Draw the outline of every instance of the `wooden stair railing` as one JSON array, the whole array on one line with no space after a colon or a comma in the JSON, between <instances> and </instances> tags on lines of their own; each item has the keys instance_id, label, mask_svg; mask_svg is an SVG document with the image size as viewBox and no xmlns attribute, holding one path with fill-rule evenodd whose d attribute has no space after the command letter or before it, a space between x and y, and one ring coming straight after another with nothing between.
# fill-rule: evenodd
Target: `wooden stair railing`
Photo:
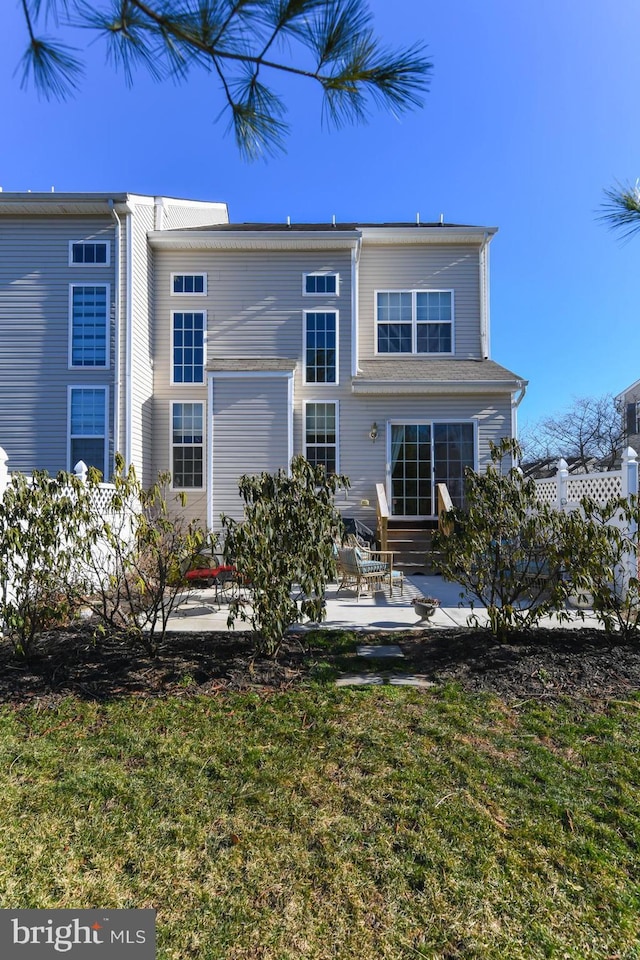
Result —
<instances>
[{"instance_id":1,"label":"wooden stair railing","mask_svg":"<svg viewBox=\"0 0 640 960\"><path fill-rule=\"evenodd\" d=\"M443 518L443 514L449 511L454 507L447 487L445 483L437 483L437 501L438 529L443 535L448 536L452 533L453 527L450 522L446 522Z\"/></svg>"},{"instance_id":2,"label":"wooden stair railing","mask_svg":"<svg viewBox=\"0 0 640 960\"><path fill-rule=\"evenodd\" d=\"M385 551L388 549L388 529L389 511L384 483L376 483L376 490L377 529L377 538L380 545L380 550Z\"/></svg>"}]
</instances>

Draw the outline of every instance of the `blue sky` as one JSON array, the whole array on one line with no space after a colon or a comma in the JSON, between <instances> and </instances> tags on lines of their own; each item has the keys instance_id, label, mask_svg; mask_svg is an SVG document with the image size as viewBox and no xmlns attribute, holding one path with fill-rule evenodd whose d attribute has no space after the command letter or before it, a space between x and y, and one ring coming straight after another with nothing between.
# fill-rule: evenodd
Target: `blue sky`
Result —
<instances>
[{"instance_id":1,"label":"blue sky","mask_svg":"<svg viewBox=\"0 0 640 960\"><path fill-rule=\"evenodd\" d=\"M275 78L287 101L292 129L286 156L252 164L242 161L223 120L215 122L223 104L213 77L195 72L187 85L157 84L141 73L131 89L105 65L104 50L97 42L90 48L86 80L75 99L62 104L39 101L33 91L22 91L14 72L24 41L19 3L9 5L0 42L0 82L3 95L0 149L0 185L5 190L117 190L227 201L232 220L346 220L434 220L498 226L491 257L492 357L531 382L519 413L521 426L565 409L575 397L617 392L640 377L639 278L640 238L623 246L595 217L606 185L640 176L640 124L638 118L640 7L636 0L549 0L515 4L512 0L370 0L377 30L394 46L425 40L435 69L424 109L398 118L374 112L368 125L333 132L321 126L319 93L308 82Z\"/></svg>"}]
</instances>

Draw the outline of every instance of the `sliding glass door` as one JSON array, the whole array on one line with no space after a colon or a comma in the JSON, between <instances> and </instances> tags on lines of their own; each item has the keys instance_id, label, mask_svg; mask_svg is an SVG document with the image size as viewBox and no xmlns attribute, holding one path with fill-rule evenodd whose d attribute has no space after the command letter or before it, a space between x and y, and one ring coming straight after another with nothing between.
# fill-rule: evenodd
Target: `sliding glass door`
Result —
<instances>
[{"instance_id":1,"label":"sliding glass door","mask_svg":"<svg viewBox=\"0 0 640 960\"><path fill-rule=\"evenodd\" d=\"M451 423L427 422L395 423L389 424L389 465L388 492L392 515L399 517L428 517L436 515L435 485L440 482L446 483L454 504L462 505L464 500L464 475L466 467L475 468L475 432L473 422Z\"/></svg>"}]
</instances>

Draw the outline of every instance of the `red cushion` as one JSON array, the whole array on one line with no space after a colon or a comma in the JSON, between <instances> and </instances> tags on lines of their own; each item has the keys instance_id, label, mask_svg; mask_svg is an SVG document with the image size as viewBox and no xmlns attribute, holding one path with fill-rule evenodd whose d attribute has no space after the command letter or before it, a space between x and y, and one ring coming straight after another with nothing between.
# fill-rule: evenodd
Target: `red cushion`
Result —
<instances>
[{"instance_id":1,"label":"red cushion","mask_svg":"<svg viewBox=\"0 0 640 960\"><path fill-rule=\"evenodd\" d=\"M185 576L187 580L195 580L214 579L224 572L235 572L235 567L232 565L221 565L214 568L207 568L195 569L187 572Z\"/></svg>"}]
</instances>

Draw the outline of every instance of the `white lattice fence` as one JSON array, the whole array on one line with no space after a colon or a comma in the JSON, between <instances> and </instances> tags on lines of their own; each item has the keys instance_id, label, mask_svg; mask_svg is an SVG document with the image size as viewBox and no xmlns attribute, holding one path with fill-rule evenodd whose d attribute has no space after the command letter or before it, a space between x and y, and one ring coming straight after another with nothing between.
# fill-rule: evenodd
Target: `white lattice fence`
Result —
<instances>
[{"instance_id":1,"label":"white lattice fence","mask_svg":"<svg viewBox=\"0 0 640 960\"><path fill-rule=\"evenodd\" d=\"M639 493L639 475L637 453L629 447L623 452L621 470L604 473L575 475L569 475L567 462L562 458L558 463L558 468L555 478L535 480L539 501L563 511L571 511L579 509L583 499L588 498L602 504L614 498L626 498ZM624 590L629 577L639 575L640 555L637 547L638 533L634 523L629 523L620 515L611 518L610 523L621 528L636 547L627 553L621 568L621 589Z\"/></svg>"},{"instance_id":2,"label":"white lattice fence","mask_svg":"<svg viewBox=\"0 0 640 960\"><path fill-rule=\"evenodd\" d=\"M622 483L622 473L617 471L605 473L569 476L567 482L567 503L572 504L578 504L581 499L588 497L599 502L603 502L612 498L623 496Z\"/></svg>"},{"instance_id":3,"label":"white lattice fence","mask_svg":"<svg viewBox=\"0 0 640 960\"><path fill-rule=\"evenodd\" d=\"M122 510L114 510L111 502L116 488L114 484L101 483L93 491L93 505L96 520L106 521L117 530L118 537L127 544L133 543L133 530L132 515L138 511L139 506L137 502L128 504ZM100 535L92 546L93 564L97 572L108 573L113 564L114 558L113 550L106 537ZM4 449L0 446L0 503L10 482L10 474L8 468L8 458ZM86 465L81 460L74 469L75 476L86 483L88 470ZM82 561L82 570L86 574L86 564ZM27 483L31 483L33 478L26 476ZM10 592L12 587L10 582L7 586Z\"/></svg>"},{"instance_id":4,"label":"white lattice fence","mask_svg":"<svg viewBox=\"0 0 640 960\"><path fill-rule=\"evenodd\" d=\"M543 480L535 480L536 484L538 499L543 503L551 505L555 503L557 499L557 485L555 479L547 479Z\"/></svg>"},{"instance_id":5,"label":"white lattice fence","mask_svg":"<svg viewBox=\"0 0 640 960\"><path fill-rule=\"evenodd\" d=\"M535 480L538 497L541 503L553 505L562 510L577 509L581 500L587 497L601 503L617 497L626 497L633 494L638 494L638 462L636 453L631 447L624 451L621 470L601 473L569 475L567 463L564 459L559 460L555 477Z\"/></svg>"}]
</instances>

